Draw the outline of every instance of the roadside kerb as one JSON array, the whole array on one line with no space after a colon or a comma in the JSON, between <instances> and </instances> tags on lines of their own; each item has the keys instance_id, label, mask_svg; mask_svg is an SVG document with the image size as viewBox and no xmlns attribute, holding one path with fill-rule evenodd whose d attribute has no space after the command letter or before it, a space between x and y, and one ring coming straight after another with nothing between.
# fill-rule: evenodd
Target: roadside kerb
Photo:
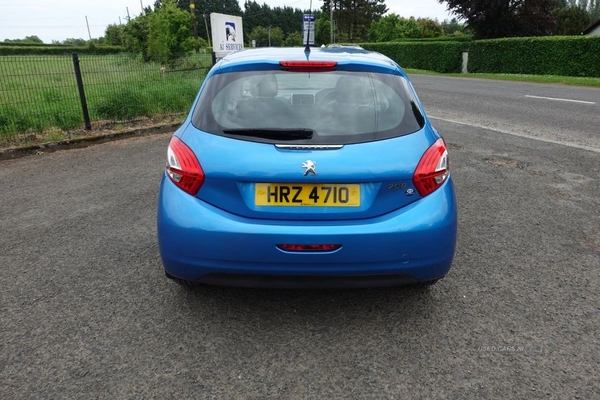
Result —
<instances>
[{"instance_id":1,"label":"roadside kerb","mask_svg":"<svg viewBox=\"0 0 600 400\"><path fill-rule=\"evenodd\" d=\"M137 136L144 136L154 134L166 133L174 130L181 125L181 122L168 122L170 123L159 124L148 127L138 128L131 128L118 131L105 132L93 135L62 140L57 142L51 142L19 147L19 146L4 149L0 149L0 160L14 159L42 152L52 152L69 148L80 148L113 140L118 140L125 139Z\"/></svg>"}]
</instances>

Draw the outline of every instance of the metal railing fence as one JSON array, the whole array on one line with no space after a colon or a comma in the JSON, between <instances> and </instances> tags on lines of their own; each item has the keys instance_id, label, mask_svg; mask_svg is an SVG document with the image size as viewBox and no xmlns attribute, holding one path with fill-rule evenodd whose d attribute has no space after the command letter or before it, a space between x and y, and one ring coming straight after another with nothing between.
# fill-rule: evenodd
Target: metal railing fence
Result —
<instances>
[{"instance_id":1,"label":"metal railing fence","mask_svg":"<svg viewBox=\"0 0 600 400\"><path fill-rule=\"evenodd\" d=\"M167 66L143 61L141 57L128 54L92 55L66 54L62 55L16 56L0 56L0 140L25 133L55 130L65 131L86 128L116 121L123 122L145 117L169 115L187 112L208 70L212 65L211 54L193 54Z\"/></svg>"}]
</instances>

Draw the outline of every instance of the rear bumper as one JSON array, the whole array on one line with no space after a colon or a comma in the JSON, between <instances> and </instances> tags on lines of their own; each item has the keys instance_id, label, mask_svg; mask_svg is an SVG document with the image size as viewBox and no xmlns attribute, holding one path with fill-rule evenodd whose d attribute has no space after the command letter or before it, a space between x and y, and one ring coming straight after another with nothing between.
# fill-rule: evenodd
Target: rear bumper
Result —
<instances>
[{"instance_id":1,"label":"rear bumper","mask_svg":"<svg viewBox=\"0 0 600 400\"><path fill-rule=\"evenodd\" d=\"M163 179L158 202L158 235L161 257L167 274L182 279L220 285L286 287L351 287L392 286L432 280L445 276L451 267L456 242L457 218L455 197L451 179L434 193L392 213L366 220L313 222L258 220L236 216L186 194L177 188L167 179ZM291 253L280 250L275 246L282 243L303 244L342 244L339 250L327 253Z\"/></svg>"},{"instance_id":2,"label":"rear bumper","mask_svg":"<svg viewBox=\"0 0 600 400\"><path fill-rule=\"evenodd\" d=\"M420 282L408 275L402 274L368 275L339 275L333 276L327 275L323 276L317 275L270 275L242 274L208 273L195 282L209 285L257 288L305 289L365 288L382 287L390 287L416 284Z\"/></svg>"}]
</instances>

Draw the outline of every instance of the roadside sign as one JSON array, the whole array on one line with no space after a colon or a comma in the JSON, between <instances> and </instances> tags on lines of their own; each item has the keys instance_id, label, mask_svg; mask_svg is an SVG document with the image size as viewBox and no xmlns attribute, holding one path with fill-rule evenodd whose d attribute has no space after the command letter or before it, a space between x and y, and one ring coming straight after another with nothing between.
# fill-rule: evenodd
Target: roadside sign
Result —
<instances>
[{"instance_id":1,"label":"roadside sign","mask_svg":"<svg viewBox=\"0 0 600 400\"><path fill-rule=\"evenodd\" d=\"M310 14L303 14L303 45L307 44L307 35L309 35L308 40L309 45L314 45L315 43L314 39L315 35L314 26L315 20L315 16Z\"/></svg>"},{"instance_id":2,"label":"roadside sign","mask_svg":"<svg viewBox=\"0 0 600 400\"><path fill-rule=\"evenodd\" d=\"M221 58L234 51L240 50L244 50L244 43L242 19L241 17L215 13L210 13L213 49L217 58Z\"/></svg>"}]
</instances>

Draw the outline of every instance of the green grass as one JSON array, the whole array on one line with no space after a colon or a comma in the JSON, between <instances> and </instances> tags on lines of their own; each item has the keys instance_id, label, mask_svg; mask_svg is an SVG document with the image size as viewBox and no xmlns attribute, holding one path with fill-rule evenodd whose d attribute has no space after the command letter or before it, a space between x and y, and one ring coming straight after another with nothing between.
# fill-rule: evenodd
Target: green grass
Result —
<instances>
[{"instance_id":1,"label":"green grass","mask_svg":"<svg viewBox=\"0 0 600 400\"><path fill-rule=\"evenodd\" d=\"M162 70L160 64L146 63L139 58L124 54L110 55L80 55L80 63L90 117L93 122L106 121L121 123L137 118L164 116L187 112L212 62L210 56L205 54L193 54L172 69ZM71 54L62 56L52 55L28 56L0 56L0 142L35 134L59 131L63 133L83 128L83 119ZM442 74L426 71L407 69L407 73L547 83L600 87L600 78L493 74Z\"/></svg>"},{"instance_id":2,"label":"green grass","mask_svg":"<svg viewBox=\"0 0 600 400\"><path fill-rule=\"evenodd\" d=\"M562 84L576 86L600 87L600 78L573 77L546 75L526 75L504 74L493 74L455 73L445 74L436 72L411 69L405 69L406 72L410 74L419 74L469 78L479 78L497 80L514 81L538 83Z\"/></svg>"},{"instance_id":3,"label":"green grass","mask_svg":"<svg viewBox=\"0 0 600 400\"><path fill-rule=\"evenodd\" d=\"M152 117L187 112L212 62L210 55L191 55L178 66L163 70L159 64L143 62L140 58L124 54L111 55L80 55L80 64L91 121L125 121L141 117ZM70 131L83 128L83 115L71 55L58 56L43 55L39 56L0 56L0 141L24 134L39 133L50 130ZM183 68L188 71L176 71Z\"/></svg>"}]
</instances>

